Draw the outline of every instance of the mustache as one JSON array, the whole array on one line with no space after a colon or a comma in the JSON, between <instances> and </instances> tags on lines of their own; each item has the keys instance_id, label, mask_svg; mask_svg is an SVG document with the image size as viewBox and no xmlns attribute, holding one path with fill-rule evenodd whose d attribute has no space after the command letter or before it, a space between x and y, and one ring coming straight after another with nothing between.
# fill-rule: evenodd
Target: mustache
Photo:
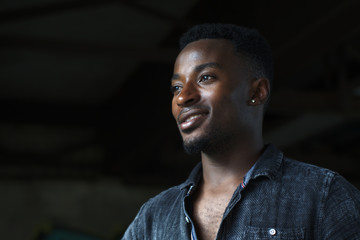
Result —
<instances>
[{"instance_id":1,"label":"mustache","mask_svg":"<svg viewBox=\"0 0 360 240\"><path fill-rule=\"evenodd\" d=\"M176 119L178 123L179 121L179 119L181 115L188 112L192 110L203 110L208 111L210 110L209 107L207 107L203 105L194 105L196 106L186 107L182 108L182 109L178 115Z\"/></svg>"}]
</instances>

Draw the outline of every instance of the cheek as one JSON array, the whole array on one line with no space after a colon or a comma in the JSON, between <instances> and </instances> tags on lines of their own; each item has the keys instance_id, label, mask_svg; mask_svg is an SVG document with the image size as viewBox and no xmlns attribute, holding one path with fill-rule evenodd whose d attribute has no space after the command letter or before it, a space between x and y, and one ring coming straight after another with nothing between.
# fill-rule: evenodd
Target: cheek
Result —
<instances>
[{"instance_id":1,"label":"cheek","mask_svg":"<svg viewBox=\"0 0 360 240\"><path fill-rule=\"evenodd\" d=\"M238 110L242 109L247 106L249 99L249 94L248 87L243 84L239 84L233 89L230 95L231 95L231 101L232 101Z\"/></svg>"},{"instance_id":2,"label":"cheek","mask_svg":"<svg viewBox=\"0 0 360 240\"><path fill-rule=\"evenodd\" d=\"M212 104L214 108L216 107L217 114L218 114L229 121L239 120L244 113L247 104L246 97L244 93L245 91L242 89L233 89L230 91L228 91L220 96L216 96L216 98L213 98Z\"/></svg>"},{"instance_id":3,"label":"cheek","mask_svg":"<svg viewBox=\"0 0 360 240\"><path fill-rule=\"evenodd\" d=\"M174 98L173 97L172 104L172 114L175 119L177 118L179 111L179 110Z\"/></svg>"}]
</instances>

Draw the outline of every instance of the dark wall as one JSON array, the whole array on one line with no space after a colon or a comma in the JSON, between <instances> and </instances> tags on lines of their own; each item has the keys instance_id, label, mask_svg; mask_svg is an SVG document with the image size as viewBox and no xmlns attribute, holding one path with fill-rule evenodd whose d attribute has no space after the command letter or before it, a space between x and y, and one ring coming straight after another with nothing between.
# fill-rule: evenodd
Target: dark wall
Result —
<instances>
[{"instance_id":1,"label":"dark wall","mask_svg":"<svg viewBox=\"0 0 360 240\"><path fill-rule=\"evenodd\" d=\"M171 114L171 95L169 90L173 64L178 51L177 41L181 34L194 24L206 22L227 22L257 28L268 40L274 51L275 63L275 78L270 105L265 117L264 134L265 141L273 143L293 158L332 169L340 173L356 186L360 187L359 149L360 137L360 43L358 1L232 1L198 0L180 1L114 1L84 0L22 1L18 0L0 3L0 94L2 114L0 120L0 185L3 195L0 201L0 231L5 239L50 239L55 236L65 236L70 239L113 239L121 235L144 201L167 187L181 183L200 158L183 154L180 137Z\"/></svg>"}]
</instances>

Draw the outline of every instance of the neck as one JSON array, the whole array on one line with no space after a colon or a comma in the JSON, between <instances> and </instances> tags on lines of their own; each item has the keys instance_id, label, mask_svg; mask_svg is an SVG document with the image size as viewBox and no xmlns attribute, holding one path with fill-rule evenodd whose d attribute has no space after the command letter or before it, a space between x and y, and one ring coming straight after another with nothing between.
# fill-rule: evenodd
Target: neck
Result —
<instances>
[{"instance_id":1,"label":"neck","mask_svg":"<svg viewBox=\"0 0 360 240\"><path fill-rule=\"evenodd\" d=\"M236 142L232 144L228 144L225 150L223 149L218 151L206 152L202 152L201 154L203 169L203 182L204 186L213 188L225 186L231 186L236 187L242 182L243 178L247 172L254 164L262 153L264 146L262 138L260 138L252 141L240 142Z\"/></svg>"}]
</instances>

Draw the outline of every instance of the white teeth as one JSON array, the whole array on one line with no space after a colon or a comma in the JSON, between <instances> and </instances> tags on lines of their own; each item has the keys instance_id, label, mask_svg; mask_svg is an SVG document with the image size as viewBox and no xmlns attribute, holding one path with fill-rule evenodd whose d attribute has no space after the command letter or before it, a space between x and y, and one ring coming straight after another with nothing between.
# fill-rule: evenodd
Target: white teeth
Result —
<instances>
[{"instance_id":1,"label":"white teeth","mask_svg":"<svg viewBox=\"0 0 360 240\"><path fill-rule=\"evenodd\" d=\"M191 121L191 120L201 116L201 114L196 114L198 115L194 115L188 118L188 120L187 118L185 122L187 122Z\"/></svg>"}]
</instances>

